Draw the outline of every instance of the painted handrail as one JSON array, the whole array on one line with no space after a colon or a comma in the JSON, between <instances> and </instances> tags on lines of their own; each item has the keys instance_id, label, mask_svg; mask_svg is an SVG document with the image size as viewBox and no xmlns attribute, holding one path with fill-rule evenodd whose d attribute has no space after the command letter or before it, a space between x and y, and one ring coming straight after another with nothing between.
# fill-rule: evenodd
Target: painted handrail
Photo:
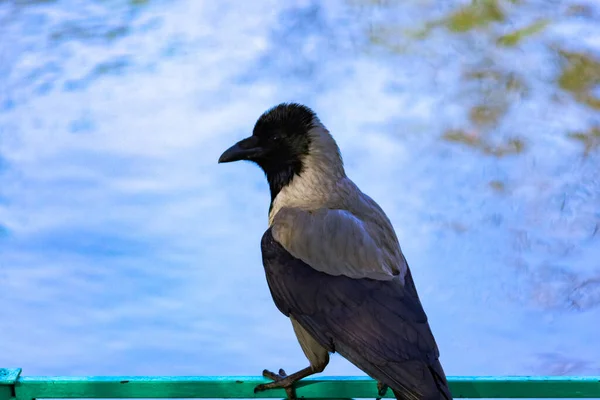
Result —
<instances>
[{"instance_id":1,"label":"painted handrail","mask_svg":"<svg viewBox=\"0 0 600 400\"><path fill-rule=\"evenodd\" d=\"M243 376L210 377L132 376L99 376L83 377L21 376L21 369L0 369L0 400L30 400L38 398L286 398L285 390L270 390L255 394L253 390L256 385L267 382L263 377ZM531 376L501 377L472 377L457 376L448 378L451 391L455 398L600 398L600 376L578 377L553 377ZM308 399L355 398L377 398L376 382L368 378L358 377L325 377L327 378L305 379L297 384L297 396ZM386 397L394 397L389 390Z\"/></svg>"}]
</instances>

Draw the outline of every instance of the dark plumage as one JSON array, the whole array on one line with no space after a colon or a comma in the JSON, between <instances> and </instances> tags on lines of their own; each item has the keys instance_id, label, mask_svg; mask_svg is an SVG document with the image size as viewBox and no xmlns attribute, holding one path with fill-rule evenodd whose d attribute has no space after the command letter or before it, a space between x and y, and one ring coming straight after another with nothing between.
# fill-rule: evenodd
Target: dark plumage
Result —
<instances>
[{"instance_id":1,"label":"dark plumage","mask_svg":"<svg viewBox=\"0 0 600 400\"><path fill-rule=\"evenodd\" d=\"M289 254L273 237L269 228L263 236L261 243L262 255L267 281L276 306L283 314L296 320L324 347L331 352L337 352L371 376L391 387L399 398L410 398L416 394L418 398L452 398L448 389L444 372L438 360L439 353L409 271L403 288L394 281L381 281L370 279L354 279L343 276L333 276L317 271Z\"/></svg>"},{"instance_id":2,"label":"dark plumage","mask_svg":"<svg viewBox=\"0 0 600 400\"><path fill-rule=\"evenodd\" d=\"M313 126L313 121L316 116L310 109L302 105L293 103L291 104L281 104L270 109L261 116L256 123L253 132L253 136L259 139L259 143L272 149L268 157L258 158L254 160L265 172L270 188L272 202L281 189L289 183L294 175L300 175L303 169L302 157L309 153L310 138L307 133Z\"/></svg>"}]
</instances>

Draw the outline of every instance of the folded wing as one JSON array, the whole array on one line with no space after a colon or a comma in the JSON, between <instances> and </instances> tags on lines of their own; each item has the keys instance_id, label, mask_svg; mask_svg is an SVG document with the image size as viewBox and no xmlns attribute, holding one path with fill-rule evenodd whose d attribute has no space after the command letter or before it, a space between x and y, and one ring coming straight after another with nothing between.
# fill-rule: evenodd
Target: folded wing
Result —
<instances>
[{"instance_id":1,"label":"folded wing","mask_svg":"<svg viewBox=\"0 0 600 400\"><path fill-rule=\"evenodd\" d=\"M331 275L343 275L355 278L371 278L381 280L390 280L398 277L402 279L407 267L392 226L383 213L367 219L361 219L346 210L324 208L314 211L307 211L296 208L283 208L277 214L272 222L273 237L293 256L305 262L315 269ZM371 208L372 213L381 209Z\"/></svg>"},{"instance_id":2,"label":"folded wing","mask_svg":"<svg viewBox=\"0 0 600 400\"><path fill-rule=\"evenodd\" d=\"M275 303L281 312L295 319L324 347L333 352L338 352L372 377L390 386L399 397L411 399L451 399L444 372L438 360L439 352L407 266L403 285L398 276L388 279L352 278L340 273L335 275L320 270L293 255L273 237L273 226L264 235L262 241L263 262L269 287Z\"/></svg>"}]
</instances>

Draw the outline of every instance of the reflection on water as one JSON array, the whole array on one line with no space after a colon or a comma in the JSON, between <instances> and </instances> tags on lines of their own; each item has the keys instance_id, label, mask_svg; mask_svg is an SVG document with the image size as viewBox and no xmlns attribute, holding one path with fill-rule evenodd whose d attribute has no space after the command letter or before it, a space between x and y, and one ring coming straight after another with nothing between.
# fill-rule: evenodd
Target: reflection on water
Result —
<instances>
[{"instance_id":1,"label":"reflection on water","mask_svg":"<svg viewBox=\"0 0 600 400\"><path fill-rule=\"evenodd\" d=\"M28 374L257 374L264 368L301 368L306 364L288 322L273 306L260 263L259 241L266 224L269 192L260 171L251 165L216 166L217 155L233 141L249 133L259 114L277 102L295 100L311 105L340 142L349 175L384 207L395 225L438 340L447 374L598 374L600 354L595 327L600 319L600 176L598 172L600 136L600 8L593 1L522 1L496 0L435 2L431 1L234 2L72 1L14 1L0 4L0 252L0 366L22 366ZM336 356L325 374L359 374L355 368Z\"/></svg>"}]
</instances>

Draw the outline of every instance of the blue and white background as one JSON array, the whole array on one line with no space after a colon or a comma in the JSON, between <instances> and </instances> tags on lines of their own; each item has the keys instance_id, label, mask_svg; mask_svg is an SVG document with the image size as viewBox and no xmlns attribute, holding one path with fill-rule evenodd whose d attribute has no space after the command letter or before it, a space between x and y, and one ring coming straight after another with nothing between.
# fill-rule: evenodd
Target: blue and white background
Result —
<instances>
[{"instance_id":1,"label":"blue and white background","mask_svg":"<svg viewBox=\"0 0 600 400\"><path fill-rule=\"evenodd\" d=\"M261 112L282 101L298 101L313 107L340 144L349 176L387 211L396 229L442 353L442 361L449 375L600 374L600 4L592 0L465 0L199 1L85 0L40 1L0 1L0 367L22 367L25 374L62 374L259 375L263 368L293 370L307 366L289 323L272 304L261 264L259 240L267 224L268 188L260 169L250 164L217 165L218 155L232 143L248 135ZM324 375L363 374L336 355Z\"/></svg>"}]
</instances>

